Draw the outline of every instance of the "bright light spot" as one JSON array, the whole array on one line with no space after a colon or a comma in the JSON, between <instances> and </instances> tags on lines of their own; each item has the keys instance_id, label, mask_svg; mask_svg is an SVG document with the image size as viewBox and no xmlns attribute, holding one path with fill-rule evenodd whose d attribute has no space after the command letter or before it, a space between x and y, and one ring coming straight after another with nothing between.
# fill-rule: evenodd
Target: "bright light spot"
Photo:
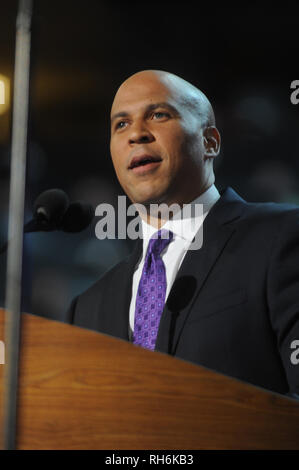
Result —
<instances>
[{"instance_id":1,"label":"bright light spot","mask_svg":"<svg viewBox=\"0 0 299 470\"><path fill-rule=\"evenodd\" d=\"M10 80L6 77L4 75L0 75L0 115L5 113L9 108L10 102Z\"/></svg>"},{"instance_id":2,"label":"bright light spot","mask_svg":"<svg viewBox=\"0 0 299 470\"><path fill-rule=\"evenodd\" d=\"M5 362L5 346L3 341L0 341L0 364L4 364Z\"/></svg>"},{"instance_id":3,"label":"bright light spot","mask_svg":"<svg viewBox=\"0 0 299 470\"><path fill-rule=\"evenodd\" d=\"M0 103L1 105L5 104L5 86L3 81L1 79L0 84Z\"/></svg>"}]
</instances>

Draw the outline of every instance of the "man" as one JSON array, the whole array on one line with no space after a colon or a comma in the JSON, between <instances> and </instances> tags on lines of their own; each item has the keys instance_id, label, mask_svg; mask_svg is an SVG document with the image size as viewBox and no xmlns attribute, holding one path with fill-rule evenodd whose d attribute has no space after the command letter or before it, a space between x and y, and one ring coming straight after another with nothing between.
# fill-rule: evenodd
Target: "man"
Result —
<instances>
[{"instance_id":1,"label":"man","mask_svg":"<svg viewBox=\"0 0 299 470\"><path fill-rule=\"evenodd\" d=\"M254 384L284 394L299 394L299 366L294 353L299 336L299 209L288 205L247 203L230 188L219 194L214 184L213 161L220 150L220 138L211 104L202 92L181 78L167 72L146 70L131 76L118 89L111 109L111 154L118 180L131 201L144 207L140 212L144 237L136 246L132 254L105 274L97 283L73 301L68 314L68 322L131 341L137 345L164 352ZM167 220L163 212L151 210L154 204L202 206L203 214ZM202 248L191 250L192 244L200 232L203 237Z\"/></svg>"}]
</instances>

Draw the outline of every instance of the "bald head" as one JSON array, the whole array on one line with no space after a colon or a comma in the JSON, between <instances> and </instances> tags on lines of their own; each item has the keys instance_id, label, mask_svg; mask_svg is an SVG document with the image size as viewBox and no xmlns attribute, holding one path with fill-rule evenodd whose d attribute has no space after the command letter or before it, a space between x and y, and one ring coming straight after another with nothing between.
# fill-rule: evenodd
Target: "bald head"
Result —
<instances>
[{"instance_id":1,"label":"bald head","mask_svg":"<svg viewBox=\"0 0 299 470\"><path fill-rule=\"evenodd\" d=\"M203 127L214 126L216 125L214 112L211 103L203 92L187 81L178 76L168 72L159 70L144 70L134 74L124 81L116 93L114 101L117 100L119 94L123 92L125 88L137 86L143 83L151 81L155 83L159 82L176 100L183 107L187 109L198 118Z\"/></svg>"},{"instance_id":2,"label":"bald head","mask_svg":"<svg viewBox=\"0 0 299 470\"><path fill-rule=\"evenodd\" d=\"M132 201L148 205L152 203L177 203L181 205L190 202L210 187L214 183L213 161L220 151L220 135L216 127L212 106L206 96L193 85L171 73L155 70L146 70L134 74L122 83L115 96L111 111L111 129L110 150L117 177L124 190Z\"/></svg>"}]
</instances>

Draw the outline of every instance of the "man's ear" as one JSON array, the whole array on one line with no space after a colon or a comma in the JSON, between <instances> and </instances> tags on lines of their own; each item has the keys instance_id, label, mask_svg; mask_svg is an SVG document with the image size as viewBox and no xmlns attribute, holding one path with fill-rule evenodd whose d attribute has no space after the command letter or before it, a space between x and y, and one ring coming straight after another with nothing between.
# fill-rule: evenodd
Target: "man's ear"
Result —
<instances>
[{"instance_id":1,"label":"man's ear","mask_svg":"<svg viewBox=\"0 0 299 470\"><path fill-rule=\"evenodd\" d=\"M216 127L214 126L209 126L204 129L203 134L204 143L205 151L205 156L208 158L212 158L216 157L219 153L220 151L221 139L220 134Z\"/></svg>"}]
</instances>

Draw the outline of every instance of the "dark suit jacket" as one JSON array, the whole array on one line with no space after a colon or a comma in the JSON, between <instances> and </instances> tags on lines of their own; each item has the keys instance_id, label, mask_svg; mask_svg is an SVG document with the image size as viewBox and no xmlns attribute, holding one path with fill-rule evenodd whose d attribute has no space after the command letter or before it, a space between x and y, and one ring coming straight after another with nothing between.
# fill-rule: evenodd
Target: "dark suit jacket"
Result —
<instances>
[{"instance_id":1,"label":"dark suit jacket","mask_svg":"<svg viewBox=\"0 0 299 470\"><path fill-rule=\"evenodd\" d=\"M201 249L187 252L169 296L161 318L156 346L156 350L199 364L211 369L279 393L299 393L299 365L291 363L291 342L299 338L299 208L291 205L268 203L247 203L228 187L207 216L203 225L203 245ZM85 292L74 299L69 310L67 321L82 327L99 331L129 341L128 330L133 271L142 251L142 241L138 241L132 254L105 274L102 278Z\"/></svg>"}]
</instances>

